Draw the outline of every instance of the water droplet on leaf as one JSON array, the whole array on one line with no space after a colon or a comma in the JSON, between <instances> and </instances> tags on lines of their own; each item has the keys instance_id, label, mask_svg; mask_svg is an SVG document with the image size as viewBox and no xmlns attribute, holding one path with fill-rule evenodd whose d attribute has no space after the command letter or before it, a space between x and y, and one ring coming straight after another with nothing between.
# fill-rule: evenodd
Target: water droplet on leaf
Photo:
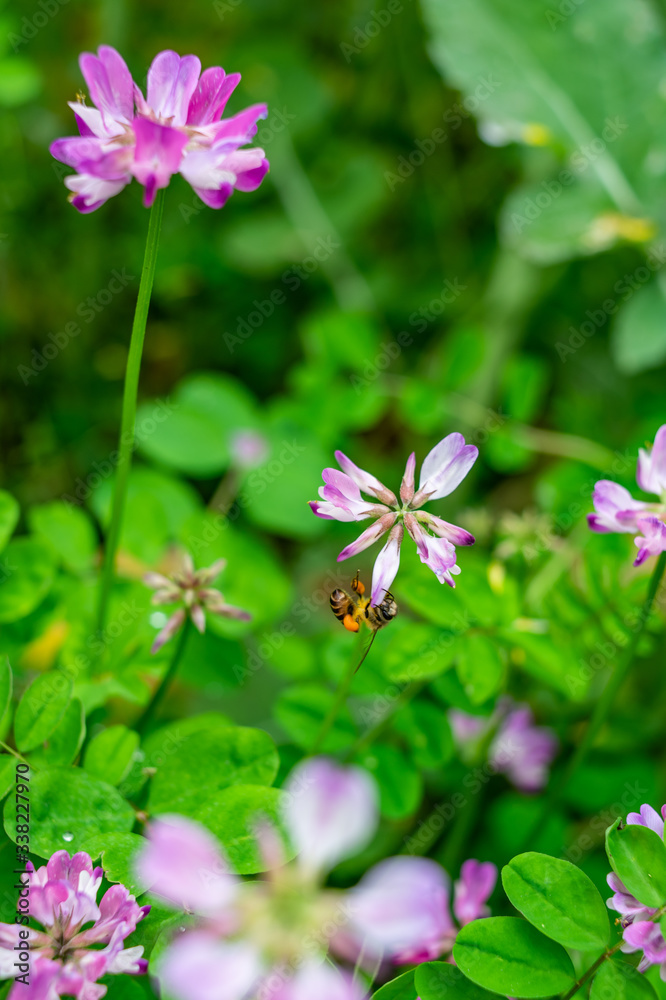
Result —
<instances>
[{"instance_id":1,"label":"water droplet on leaf","mask_svg":"<svg viewBox=\"0 0 666 1000\"><path fill-rule=\"evenodd\" d=\"M62 834L62 839L67 842L71 842L74 838L74 834L68 831Z\"/></svg>"}]
</instances>

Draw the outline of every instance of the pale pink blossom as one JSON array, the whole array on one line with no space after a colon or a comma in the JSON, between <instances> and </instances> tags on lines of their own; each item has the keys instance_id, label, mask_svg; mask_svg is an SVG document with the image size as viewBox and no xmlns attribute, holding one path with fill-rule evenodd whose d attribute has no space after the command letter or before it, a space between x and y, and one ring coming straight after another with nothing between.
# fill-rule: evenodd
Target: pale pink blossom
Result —
<instances>
[{"instance_id":1,"label":"pale pink blossom","mask_svg":"<svg viewBox=\"0 0 666 1000\"><path fill-rule=\"evenodd\" d=\"M400 559L400 551L405 529L416 544L419 557L435 574L440 582L455 586L454 576L460 572L456 559L455 545L472 545L475 539L468 531L420 509L426 502L443 498L453 492L469 472L478 455L478 448L467 444L461 434L453 433L442 439L429 453L422 464L418 491L415 487L415 453L409 455L399 491L400 499L373 475L360 468L339 450L334 453L342 471L329 467L323 470L324 486L319 489L320 500L310 502L311 509L318 517L343 521L359 521L372 518L374 523L339 553L338 561L356 556L388 532L388 540L378 555L374 566L371 600L373 604L379 603L397 575Z\"/></svg>"},{"instance_id":2,"label":"pale pink blossom","mask_svg":"<svg viewBox=\"0 0 666 1000\"><path fill-rule=\"evenodd\" d=\"M353 978L329 960L327 954L354 961L419 962L450 952L459 925L488 913L486 903L497 879L495 865L466 861L454 890L453 912L459 922L456 926L449 908L450 879L435 861L411 857L391 858L373 867L354 890L345 891L322 888L326 873L340 861L360 851L374 835L378 822L378 793L371 776L357 767L343 767L328 758L311 758L296 766L284 788L283 822L298 853L294 862L285 866L279 839L265 824L258 824L258 840L271 869L266 878L243 882L234 878L212 836L194 821L180 817L161 817L150 824L149 839L136 861L140 875L153 883L153 891L197 917L195 927L177 936L161 960L157 971L173 1000L242 1000L255 994L273 1000L361 1000L363 992Z\"/></svg>"},{"instance_id":3,"label":"pale pink blossom","mask_svg":"<svg viewBox=\"0 0 666 1000\"><path fill-rule=\"evenodd\" d=\"M240 621L250 621L252 616L247 612L227 603L221 593L210 585L226 567L226 560L220 558L209 567L196 570L190 553L183 553L180 558L180 565L169 575L151 571L143 576L144 583L155 590L150 602L156 606L177 605L153 642L150 652L155 653L180 630L188 616L199 632L204 633L206 625L205 612Z\"/></svg>"},{"instance_id":4,"label":"pale pink blossom","mask_svg":"<svg viewBox=\"0 0 666 1000\"><path fill-rule=\"evenodd\" d=\"M121 884L112 885L97 903L97 898L103 875L103 868L93 868L91 858L82 851L71 856L63 849L53 854L45 866L35 870L31 862L26 863L27 877L20 877L27 886L30 917L43 928L28 927L28 985L15 980L9 995L10 1000L53 1000L60 996L73 996L80 1000L99 1000L108 990L97 981L106 974L144 973L147 967L142 946L126 948L124 942L151 908L138 905L133 895ZM15 978L22 970L15 968L25 942L23 925L0 923L0 979Z\"/></svg>"}]
</instances>

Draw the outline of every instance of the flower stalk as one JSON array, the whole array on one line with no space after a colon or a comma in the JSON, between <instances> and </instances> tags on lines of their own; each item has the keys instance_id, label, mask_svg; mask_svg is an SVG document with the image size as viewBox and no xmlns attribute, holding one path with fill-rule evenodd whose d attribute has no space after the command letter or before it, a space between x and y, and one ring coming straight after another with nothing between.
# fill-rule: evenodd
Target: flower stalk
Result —
<instances>
[{"instance_id":1,"label":"flower stalk","mask_svg":"<svg viewBox=\"0 0 666 1000\"><path fill-rule=\"evenodd\" d=\"M167 670L163 678L138 721L136 727L139 735L143 736L154 717L162 701L174 678L183 655L191 626L190 620L186 619L181 629L173 655Z\"/></svg>"},{"instance_id":2,"label":"flower stalk","mask_svg":"<svg viewBox=\"0 0 666 1000\"><path fill-rule=\"evenodd\" d=\"M357 663L355 655L351 657L347 670L340 683L335 700L323 721L319 731L310 751L310 755L315 755L321 750L325 741L336 721L340 711L347 699L353 679L367 656L377 634L375 631Z\"/></svg>"},{"instance_id":3,"label":"flower stalk","mask_svg":"<svg viewBox=\"0 0 666 1000\"><path fill-rule=\"evenodd\" d=\"M164 205L164 190L159 190L150 212L148 232L138 295L131 335L125 377L117 465L110 523L106 541L100 588L97 621L98 630L102 631L105 625L114 575L116 554L122 527L134 441L138 386L145 333L155 272Z\"/></svg>"}]
</instances>

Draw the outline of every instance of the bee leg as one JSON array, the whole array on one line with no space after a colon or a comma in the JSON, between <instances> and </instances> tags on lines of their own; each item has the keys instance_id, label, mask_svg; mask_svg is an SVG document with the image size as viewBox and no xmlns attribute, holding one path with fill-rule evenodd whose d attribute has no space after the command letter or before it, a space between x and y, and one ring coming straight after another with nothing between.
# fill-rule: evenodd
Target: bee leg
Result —
<instances>
[{"instance_id":1,"label":"bee leg","mask_svg":"<svg viewBox=\"0 0 666 1000\"><path fill-rule=\"evenodd\" d=\"M346 614L342 620L342 623L346 629L352 632L358 632L359 628L359 624L350 614Z\"/></svg>"}]
</instances>

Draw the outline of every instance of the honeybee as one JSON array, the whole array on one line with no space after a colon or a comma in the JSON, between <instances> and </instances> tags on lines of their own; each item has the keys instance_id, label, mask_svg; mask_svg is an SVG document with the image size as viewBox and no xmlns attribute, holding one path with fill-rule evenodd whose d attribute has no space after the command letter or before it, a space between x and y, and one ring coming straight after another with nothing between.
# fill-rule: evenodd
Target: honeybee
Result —
<instances>
[{"instance_id":1,"label":"honeybee","mask_svg":"<svg viewBox=\"0 0 666 1000\"><path fill-rule=\"evenodd\" d=\"M398 611L398 606L392 594L388 590L379 604L373 605L368 597L364 596L366 588L359 578L359 571L351 582L352 595L341 589L334 590L330 596L330 604L333 612L346 629L352 632L358 632L361 622L365 622L373 633L387 624L395 617Z\"/></svg>"}]
</instances>

